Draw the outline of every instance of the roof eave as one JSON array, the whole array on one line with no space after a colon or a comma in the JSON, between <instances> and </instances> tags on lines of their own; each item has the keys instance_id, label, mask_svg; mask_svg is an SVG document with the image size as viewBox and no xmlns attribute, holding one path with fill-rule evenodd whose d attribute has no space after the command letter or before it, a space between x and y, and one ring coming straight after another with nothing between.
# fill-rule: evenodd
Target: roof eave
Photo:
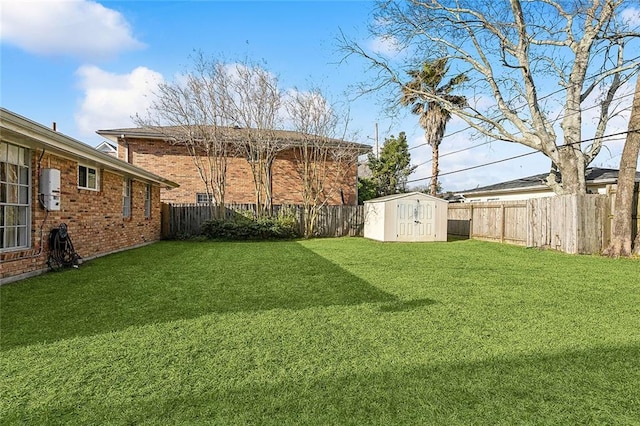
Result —
<instances>
[{"instance_id":1,"label":"roof eave","mask_svg":"<svg viewBox=\"0 0 640 426\"><path fill-rule=\"evenodd\" d=\"M467 191L456 192L455 195L472 196L477 196L481 194L507 193L521 192L525 191L530 192L545 190L550 190L549 186L543 185L537 185L535 186L530 186L513 188L503 189L484 190L478 191L475 190Z\"/></svg>"},{"instance_id":2,"label":"roof eave","mask_svg":"<svg viewBox=\"0 0 640 426\"><path fill-rule=\"evenodd\" d=\"M86 144L5 109L0 107L0 119L2 127L15 133L23 135L40 145L75 158L80 158L94 162L110 170L123 173L172 188L178 188L179 184L154 174L116 158L111 155L97 150Z\"/></svg>"},{"instance_id":3,"label":"roof eave","mask_svg":"<svg viewBox=\"0 0 640 426\"><path fill-rule=\"evenodd\" d=\"M498 189L478 191L468 191L456 192L455 195L461 195L467 198L470 196L477 196L486 194L489 195L499 193L508 193L527 192L548 191L552 190L546 185L537 185L535 186L526 186L514 188L502 189ZM599 185L616 184L618 179L611 178L604 179L600 179L587 181L585 185L589 186ZM640 179L636 179L636 181L640 181Z\"/></svg>"},{"instance_id":4,"label":"roof eave","mask_svg":"<svg viewBox=\"0 0 640 426\"><path fill-rule=\"evenodd\" d=\"M167 141L173 139L159 133L140 131L133 131L125 129L114 129L112 130L100 130L96 131L97 134L117 143L119 139L125 139L130 138L141 139L162 140ZM372 150L372 147L368 145L354 142L336 140L344 144L349 148L354 149L358 155L366 154ZM291 142L295 142L295 140Z\"/></svg>"}]
</instances>

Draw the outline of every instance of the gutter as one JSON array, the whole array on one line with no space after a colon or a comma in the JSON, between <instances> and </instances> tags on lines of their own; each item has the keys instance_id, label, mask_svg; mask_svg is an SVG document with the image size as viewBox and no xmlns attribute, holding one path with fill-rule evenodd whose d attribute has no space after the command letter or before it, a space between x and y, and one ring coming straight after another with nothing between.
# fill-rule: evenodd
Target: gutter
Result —
<instances>
[{"instance_id":1,"label":"gutter","mask_svg":"<svg viewBox=\"0 0 640 426\"><path fill-rule=\"evenodd\" d=\"M35 122L12 112L4 108L0 108L0 122L2 128L12 132L26 137L41 145L51 148L56 152L60 152L68 156L90 160L112 171L123 172L127 174L171 188L177 188L179 184L127 163L103 152L99 151L91 146Z\"/></svg>"},{"instance_id":2,"label":"gutter","mask_svg":"<svg viewBox=\"0 0 640 426\"><path fill-rule=\"evenodd\" d=\"M115 129L113 130L100 130L96 131L97 134L117 143L118 139L125 138L147 139L154 140L162 140L167 141L171 139L161 133L143 130L137 131L127 131L124 129ZM335 141L336 145L343 144L347 147L354 150L361 155L371 152L372 146L355 142L351 142L337 139L331 139L331 141ZM302 146L299 140L291 139L291 146ZM288 130L284 132L296 133L296 132ZM233 138L229 138L230 141ZM240 138L239 141L243 141Z\"/></svg>"}]
</instances>

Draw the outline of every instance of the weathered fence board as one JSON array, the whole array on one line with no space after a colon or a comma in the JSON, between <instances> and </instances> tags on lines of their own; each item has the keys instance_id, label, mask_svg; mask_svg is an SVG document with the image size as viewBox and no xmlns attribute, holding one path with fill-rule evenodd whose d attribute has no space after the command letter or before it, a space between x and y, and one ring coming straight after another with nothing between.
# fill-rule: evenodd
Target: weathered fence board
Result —
<instances>
[{"instance_id":1,"label":"weathered fence board","mask_svg":"<svg viewBox=\"0 0 640 426\"><path fill-rule=\"evenodd\" d=\"M213 218L210 206L201 204L162 204L162 230L163 238L172 238L187 236L199 235L203 223ZM364 225L364 206L356 206L341 205L337 206L325 206L320 209L317 220L316 229L316 236L323 237L356 236L362 236ZM225 206L225 219L230 220L239 215L256 215L256 204L230 204ZM300 234L304 229L304 207L299 205L277 205L272 207L275 216L283 209L287 209L289 214L294 215Z\"/></svg>"},{"instance_id":2,"label":"weathered fence board","mask_svg":"<svg viewBox=\"0 0 640 426\"><path fill-rule=\"evenodd\" d=\"M448 231L452 235L523 245L530 247L546 247L569 253L599 253L608 245L610 238L613 205L614 201L612 195L589 194L585 195L566 195L532 199L514 202L464 203L450 205ZM638 194L636 190L634 201L634 221L633 238L637 233L639 220Z\"/></svg>"},{"instance_id":3,"label":"weathered fence board","mask_svg":"<svg viewBox=\"0 0 640 426\"><path fill-rule=\"evenodd\" d=\"M473 204L453 203L448 205L448 222L447 231L448 235L466 237L470 237L470 228L472 209Z\"/></svg>"}]
</instances>

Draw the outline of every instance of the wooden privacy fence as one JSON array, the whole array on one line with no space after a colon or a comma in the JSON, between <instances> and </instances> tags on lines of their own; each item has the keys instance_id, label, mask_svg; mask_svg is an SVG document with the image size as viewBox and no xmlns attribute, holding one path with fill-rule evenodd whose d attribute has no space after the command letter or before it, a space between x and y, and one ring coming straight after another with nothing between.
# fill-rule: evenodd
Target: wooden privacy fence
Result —
<instances>
[{"instance_id":1,"label":"wooden privacy fence","mask_svg":"<svg viewBox=\"0 0 640 426\"><path fill-rule=\"evenodd\" d=\"M162 238L172 238L199 235L203 223L212 218L209 206L201 204L170 204L162 203ZM337 205L339 206L325 206L320 209L316 224L316 237L363 236L364 220L364 206ZM300 205L273 205L274 215L285 209L295 217L299 232L302 236L304 225L304 207ZM256 213L256 204L230 204L225 206L225 219L230 220L235 216L241 214Z\"/></svg>"},{"instance_id":2,"label":"wooden privacy fence","mask_svg":"<svg viewBox=\"0 0 640 426\"><path fill-rule=\"evenodd\" d=\"M611 236L611 226L615 190L609 189L607 195L594 194L580 195L567 195L508 202L491 202L450 204L448 212L448 234L453 235L535 247L546 247L574 254L587 254L600 253L609 243ZM639 210L637 190L634 203L633 228L633 238L638 231Z\"/></svg>"},{"instance_id":3,"label":"wooden privacy fence","mask_svg":"<svg viewBox=\"0 0 640 426\"><path fill-rule=\"evenodd\" d=\"M600 253L610 242L615 198L615 186L607 188L607 194L568 195L507 202L465 203L451 203L448 207L448 235L489 240L532 247L546 247L574 254L581 253L585 254ZM211 218L211 213L208 205L194 204L162 204L162 234L164 238L174 238L187 235L198 235L203 223ZM362 236L365 222L364 206L325 206L320 210L317 222L317 237ZM274 206L274 214L285 208L295 217L301 235L303 231L304 207L299 205L285 206ZM239 214L256 211L256 204L235 204L226 206L226 218L230 219ZM638 187L634 194L632 236L634 239L640 227L640 205L638 201Z\"/></svg>"}]
</instances>

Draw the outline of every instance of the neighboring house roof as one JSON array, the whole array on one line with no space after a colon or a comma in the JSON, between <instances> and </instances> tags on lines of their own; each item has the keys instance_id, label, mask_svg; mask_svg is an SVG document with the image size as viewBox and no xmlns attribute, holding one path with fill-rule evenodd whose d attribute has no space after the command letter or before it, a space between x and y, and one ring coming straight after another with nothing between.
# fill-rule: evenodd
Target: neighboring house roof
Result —
<instances>
[{"instance_id":1,"label":"neighboring house roof","mask_svg":"<svg viewBox=\"0 0 640 426\"><path fill-rule=\"evenodd\" d=\"M133 165L118 159L113 156L97 150L93 147L19 115L4 108L0 108L0 128L2 132L2 139L11 142L19 143L31 148L43 148L48 152L79 161L91 162L105 169L164 186L175 188L179 186L177 183L156 175Z\"/></svg>"},{"instance_id":2,"label":"neighboring house roof","mask_svg":"<svg viewBox=\"0 0 640 426\"><path fill-rule=\"evenodd\" d=\"M451 203L458 203L463 201L463 197L461 195L452 193L453 192L447 192L443 194L441 194L441 197L445 200L449 201Z\"/></svg>"},{"instance_id":3,"label":"neighboring house roof","mask_svg":"<svg viewBox=\"0 0 640 426\"><path fill-rule=\"evenodd\" d=\"M104 141L97 145L95 149L99 151L104 152L111 155L116 155L117 153L117 146L110 143L106 141Z\"/></svg>"},{"instance_id":4,"label":"neighboring house roof","mask_svg":"<svg viewBox=\"0 0 640 426\"><path fill-rule=\"evenodd\" d=\"M449 202L447 201L421 192L413 191L415 192L401 193L397 194L393 194L372 199L363 202L370 203L383 202L401 199L411 197L417 196L421 198L428 199L436 200L444 202Z\"/></svg>"},{"instance_id":5,"label":"neighboring house roof","mask_svg":"<svg viewBox=\"0 0 640 426\"><path fill-rule=\"evenodd\" d=\"M120 138L159 139L170 139L166 137L174 132L179 133L180 127L164 126L166 127L148 128L127 128L99 130L95 133L115 141ZM311 136L300 132L284 130L274 130L270 133L278 140L291 143L292 146L301 145L303 141ZM236 127L219 127L219 129L224 136L228 138L230 142L237 141L241 141L247 137L253 129L249 129ZM337 139L328 139L329 144L337 146L345 146L349 148L354 149L360 153L365 153L371 151L371 146L369 145Z\"/></svg>"},{"instance_id":6,"label":"neighboring house roof","mask_svg":"<svg viewBox=\"0 0 640 426\"><path fill-rule=\"evenodd\" d=\"M543 173L536 175L499 183L458 192L456 194L462 195L466 197L478 194L516 192L540 190L549 190L549 188L545 183L549 173ZM587 169L585 176L587 185L604 185L617 183L618 173L618 169L605 169L594 167ZM640 172L636 172L636 181L640 181ZM560 175L558 175L557 181L560 182Z\"/></svg>"}]
</instances>

